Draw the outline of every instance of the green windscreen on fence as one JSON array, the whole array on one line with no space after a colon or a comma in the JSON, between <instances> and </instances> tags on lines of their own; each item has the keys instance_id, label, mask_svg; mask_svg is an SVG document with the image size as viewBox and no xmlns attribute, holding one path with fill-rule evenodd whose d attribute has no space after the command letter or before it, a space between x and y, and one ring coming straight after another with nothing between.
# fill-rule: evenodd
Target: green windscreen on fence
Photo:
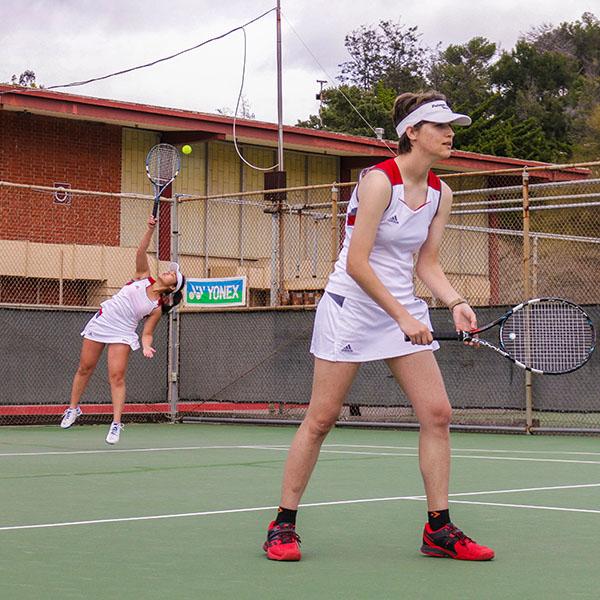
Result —
<instances>
[{"instance_id":1,"label":"green windscreen on fence","mask_svg":"<svg viewBox=\"0 0 600 600\"><path fill-rule=\"evenodd\" d=\"M309 310L186 313L181 315L179 411L185 414L188 403L196 414L245 418L298 419L303 415L311 393L313 359L309 352L314 312ZM522 426L525 422L525 379L523 370L489 350L466 347L457 342L443 342L436 354L453 408L455 424L499 426ZM533 406L540 426L600 428L600 400L596 385L600 372L600 358L596 352L588 364L575 373L561 376L533 376ZM375 422L414 422L415 418L407 400L383 361L362 364L343 410L341 420ZM431 309L433 328L448 328L450 321L447 309ZM485 323L501 315L506 307L477 308L479 322ZM600 325L600 307L586 307L596 326Z\"/></svg>"}]
</instances>

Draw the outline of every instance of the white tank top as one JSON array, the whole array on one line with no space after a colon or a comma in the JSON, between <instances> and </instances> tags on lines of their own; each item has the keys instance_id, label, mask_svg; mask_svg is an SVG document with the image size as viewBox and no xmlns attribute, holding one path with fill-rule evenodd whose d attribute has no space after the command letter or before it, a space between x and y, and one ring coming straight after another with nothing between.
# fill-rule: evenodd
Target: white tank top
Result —
<instances>
[{"instance_id":1,"label":"white tank top","mask_svg":"<svg viewBox=\"0 0 600 600\"><path fill-rule=\"evenodd\" d=\"M369 256L369 262L376 275L395 298L402 304L409 304L415 302L413 279L414 256L427 238L430 225L438 210L441 196L441 182L433 172L429 171L427 193L422 205L413 210L404 203L404 187L398 165L392 158L363 171L361 178L370 170L382 170L390 180L392 188L390 203L383 214L377 230L373 247ZM347 208L344 243L325 291L361 301L374 302L346 271L347 256L359 202L357 185L353 191Z\"/></svg>"},{"instance_id":2,"label":"white tank top","mask_svg":"<svg viewBox=\"0 0 600 600\"><path fill-rule=\"evenodd\" d=\"M146 289L156 281L150 277L139 280L134 280L125 285L120 291L109 299L101 303L101 308L99 312L111 325L115 329L123 331L135 331L140 320L151 313L160 304L158 300L154 301L147 297Z\"/></svg>"}]
</instances>

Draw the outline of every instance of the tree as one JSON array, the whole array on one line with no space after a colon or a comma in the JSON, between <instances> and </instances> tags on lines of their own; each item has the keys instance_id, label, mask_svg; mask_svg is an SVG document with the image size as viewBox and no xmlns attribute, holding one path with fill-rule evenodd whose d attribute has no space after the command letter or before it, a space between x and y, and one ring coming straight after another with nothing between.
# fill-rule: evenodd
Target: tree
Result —
<instances>
[{"instance_id":1,"label":"tree","mask_svg":"<svg viewBox=\"0 0 600 600\"><path fill-rule=\"evenodd\" d=\"M239 100L237 111L237 117L249 119L255 119L255 115L250 104L248 100L244 94L242 94ZM216 111L219 114L229 116L234 116L235 111L228 107L217 108Z\"/></svg>"},{"instance_id":2,"label":"tree","mask_svg":"<svg viewBox=\"0 0 600 600\"><path fill-rule=\"evenodd\" d=\"M452 101L452 107L456 110L469 113L477 109L493 95L490 78L490 64L496 53L496 44L482 37L476 37L462 45L450 45L433 59L428 75L429 80L433 88L447 96Z\"/></svg>"},{"instance_id":3,"label":"tree","mask_svg":"<svg viewBox=\"0 0 600 600\"><path fill-rule=\"evenodd\" d=\"M389 138L395 136L391 115L394 101L396 94L394 90L387 88L379 82L372 90L366 90L358 86L343 85L337 88L327 88L323 90L321 98L322 106L318 116L312 115L305 121L300 121L296 124L301 127L306 127L370 137L374 137L373 128L380 127L384 129L384 137ZM356 109L352 108L349 101Z\"/></svg>"},{"instance_id":4,"label":"tree","mask_svg":"<svg viewBox=\"0 0 600 600\"><path fill-rule=\"evenodd\" d=\"M541 52L555 52L575 59L578 63L578 73L588 77L600 77L600 21L593 13L587 12L582 15L581 19L572 23L564 22L556 27L547 24L534 28L525 36L525 40L533 45Z\"/></svg>"},{"instance_id":5,"label":"tree","mask_svg":"<svg viewBox=\"0 0 600 600\"><path fill-rule=\"evenodd\" d=\"M499 60L492 68L491 75L492 81L502 93L513 101L520 91L527 90L536 94L538 100L542 102L549 97L564 97L577 76L577 66L572 58L555 51L539 51L534 45L520 39L510 53L504 52Z\"/></svg>"},{"instance_id":6,"label":"tree","mask_svg":"<svg viewBox=\"0 0 600 600\"><path fill-rule=\"evenodd\" d=\"M338 80L343 84L338 88L326 88L322 92L319 115L310 115L307 120L297 122L299 126L373 137L373 128L382 127L387 138L395 136L391 115L394 99L401 91L415 91L425 86L426 58L428 50L421 46L417 27L407 27L391 21L382 20L375 28L363 26L345 36L345 46L352 59L339 65L341 71Z\"/></svg>"},{"instance_id":7,"label":"tree","mask_svg":"<svg viewBox=\"0 0 600 600\"><path fill-rule=\"evenodd\" d=\"M514 49L510 53L505 51L490 71L491 81L499 95L496 108L498 114L502 113L516 117L519 121L539 125L546 137L547 142L546 147L552 149L549 153L544 151L539 160L561 161L569 158L571 153L568 135L570 124L569 109L569 93L573 88L578 76L576 60L571 57L552 50L542 51L523 39L518 41Z\"/></svg>"},{"instance_id":8,"label":"tree","mask_svg":"<svg viewBox=\"0 0 600 600\"><path fill-rule=\"evenodd\" d=\"M34 71L30 70L26 70L18 76L14 73L11 78L11 84L26 87L36 88L44 86L36 84L36 75Z\"/></svg>"},{"instance_id":9,"label":"tree","mask_svg":"<svg viewBox=\"0 0 600 600\"><path fill-rule=\"evenodd\" d=\"M455 146L462 150L494 155L553 162L556 155L556 147L547 137L539 121L535 118L520 119L508 108L504 110L498 110L502 99L497 95L493 95L476 110L470 113L473 121L472 125L466 128L460 127L456 129Z\"/></svg>"},{"instance_id":10,"label":"tree","mask_svg":"<svg viewBox=\"0 0 600 600\"><path fill-rule=\"evenodd\" d=\"M580 20L570 23L561 23L558 27L546 26L530 31L527 38L536 48L557 53L569 59L576 67L577 76L569 90L567 100L567 138L572 147L573 159L578 160L594 160L600 158L600 148L598 142L598 115L600 115L600 20L591 13L584 13Z\"/></svg>"},{"instance_id":11,"label":"tree","mask_svg":"<svg viewBox=\"0 0 600 600\"><path fill-rule=\"evenodd\" d=\"M600 77L595 78L585 77L580 80L576 94L578 101L572 112L570 135L570 139L573 149L573 158L578 161L593 160L600 160Z\"/></svg>"},{"instance_id":12,"label":"tree","mask_svg":"<svg viewBox=\"0 0 600 600\"><path fill-rule=\"evenodd\" d=\"M377 27L369 28L364 25L345 36L344 44L352 59L339 65L341 72L338 78L342 83L356 86L369 90L379 83L398 92L413 91L422 87L425 83L426 57L428 50L420 45L421 35L417 33L417 27L407 27L389 20L381 20Z\"/></svg>"},{"instance_id":13,"label":"tree","mask_svg":"<svg viewBox=\"0 0 600 600\"><path fill-rule=\"evenodd\" d=\"M598 158L598 121L600 113L600 22L592 13L585 13L580 20L555 26L544 24L533 29L519 40L513 49L503 52L498 58L496 44L483 37L475 37L464 44L452 44L435 54L423 47L416 27L407 27L391 21L380 21L376 27L362 27L345 36L345 45L352 60L339 64L341 88L324 90L321 111L297 125L372 137L374 132L355 111L360 112L372 127L383 127L387 138L395 137L390 117L394 99L399 92L433 88L445 94L455 110L472 115L472 127L456 129L455 144L457 148L478 152L553 162L563 162L572 158L591 159Z\"/></svg>"}]
</instances>

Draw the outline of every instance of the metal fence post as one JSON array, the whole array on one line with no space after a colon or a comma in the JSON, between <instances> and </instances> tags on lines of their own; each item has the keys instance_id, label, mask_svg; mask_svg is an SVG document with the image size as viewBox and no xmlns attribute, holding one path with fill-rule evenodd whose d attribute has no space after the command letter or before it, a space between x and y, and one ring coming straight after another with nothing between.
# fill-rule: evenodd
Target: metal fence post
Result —
<instances>
[{"instance_id":1,"label":"metal fence post","mask_svg":"<svg viewBox=\"0 0 600 600\"><path fill-rule=\"evenodd\" d=\"M532 263L531 286L531 292L536 298L539 294L538 289L538 276L539 254L539 236L534 233L532 236Z\"/></svg>"},{"instance_id":2,"label":"metal fence post","mask_svg":"<svg viewBox=\"0 0 600 600\"><path fill-rule=\"evenodd\" d=\"M209 240L208 242L209 228L208 224L209 222L209 199L205 197L204 202L204 208L203 231L203 242L204 246L203 250L204 254L204 277L209 277Z\"/></svg>"},{"instance_id":3,"label":"metal fence post","mask_svg":"<svg viewBox=\"0 0 600 600\"><path fill-rule=\"evenodd\" d=\"M531 298L531 277L530 258L531 254L530 245L530 220L529 175L528 170L524 168L522 176L523 237L523 284L524 300ZM525 396L526 418L526 429L530 434L533 424L533 405L532 382L532 375L530 371L525 371ZM525 342L527 351L530 341L527 313L526 314L526 337Z\"/></svg>"},{"instance_id":4,"label":"metal fence post","mask_svg":"<svg viewBox=\"0 0 600 600\"><path fill-rule=\"evenodd\" d=\"M168 343L168 402L170 409L170 416L171 422L175 422L177 417L179 396L178 392L179 386L179 337L180 329L179 306L169 312ZM175 194L171 207L171 250L170 254L172 262L178 262L179 258L179 216L178 207L181 195Z\"/></svg>"},{"instance_id":5,"label":"metal fence post","mask_svg":"<svg viewBox=\"0 0 600 600\"><path fill-rule=\"evenodd\" d=\"M285 261L284 257L285 251L285 223L283 211L283 203L281 197L280 197L277 204L277 210L276 217L278 221L278 266L277 289L277 306L279 306L283 303L283 299L285 292Z\"/></svg>"},{"instance_id":6,"label":"metal fence post","mask_svg":"<svg viewBox=\"0 0 600 600\"><path fill-rule=\"evenodd\" d=\"M242 200L242 196L244 192L246 184L246 181L244 165L244 148L241 146L239 150L241 159L239 165L239 182L240 201L238 207L238 243L239 265L244 265L244 254L245 250L244 243L244 203Z\"/></svg>"},{"instance_id":7,"label":"metal fence post","mask_svg":"<svg viewBox=\"0 0 600 600\"><path fill-rule=\"evenodd\" d=\"M271 257L270 306L278 306L278 301L280 288L279 287L279 256L279 228L280 224L279 219L280 213L274 211L271 216Z\"/></svg>"},{"instance_id":8,"label":"metal fence post","mask_svg":"<svg viewBox=\"0 0 600 600\"><path fill-rule=\"evenodd\" d=\"M211 144L206 141L205 150L204 176L205 180L204 189L204 205L202 229L203 237L204 267L203 277L209 277L209 258L208 254L209 250L208 236L209 224L209 201L208 196L211 191L210 178L210 157Z\"/></svg>"},{"instance_id":9,"label":"metal fence post","mask_svg":"<svg viewBox=\"0 0 600 600\"><path fill-rule=\"evenodd\" d=\"M273 203L265 212L271 214L271 252L270 295L270 306L279 306L282 302L282 297L284 293L285 266L284 261L284 224L283 215L284 203L287 199L286 192L286 172L282 170L282 155L280 155L278 165L280 170L265 172L265 190L276 190L265 194L265 198Z\"/></svg>"},{"instance_id":10,"label":"metal fence post","mask_svg":"<svg viewBox=\"0 0 600 600\"><path fill-rule=\"evenodd\" d=\"M331 202L332 206L331 211L331 271L336 261L339 249L339 236L338 215L338 211L339 189L335 182L334 183L331 189Z\"/></svg>"}]
</instances>

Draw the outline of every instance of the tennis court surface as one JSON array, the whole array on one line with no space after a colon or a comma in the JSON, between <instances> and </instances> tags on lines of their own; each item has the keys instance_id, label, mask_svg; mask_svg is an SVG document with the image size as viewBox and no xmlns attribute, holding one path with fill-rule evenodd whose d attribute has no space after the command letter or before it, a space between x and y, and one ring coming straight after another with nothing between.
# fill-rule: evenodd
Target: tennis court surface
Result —
<instances>
[{"instance_id":1,"label":"tennis court surface","mask_svg":"<svg viewBox=\"0 0 600 600\"><path fill-rule=\"evenodd\" d=\"M2 556L1 597L6 599L97 598L140 599L296 599L329 599L446 598L450 599L543 598L599 598L598 542L600 529L600 450L597 438L453 434L452 520L475 539L496 549L496 559L486 564L427 558L418 552L426 507L417 463L417 433L387 430L335 429L327 439L299 513L298 529L302 539L303 559L300 563L276 563L266 560L261 545L278 501L283 465L294 428L229 425L144 424L127 426L117 447L104 444L105 426L3 428L0 440L1 489L0 550Z\"/></svg>"}]
</instances>

